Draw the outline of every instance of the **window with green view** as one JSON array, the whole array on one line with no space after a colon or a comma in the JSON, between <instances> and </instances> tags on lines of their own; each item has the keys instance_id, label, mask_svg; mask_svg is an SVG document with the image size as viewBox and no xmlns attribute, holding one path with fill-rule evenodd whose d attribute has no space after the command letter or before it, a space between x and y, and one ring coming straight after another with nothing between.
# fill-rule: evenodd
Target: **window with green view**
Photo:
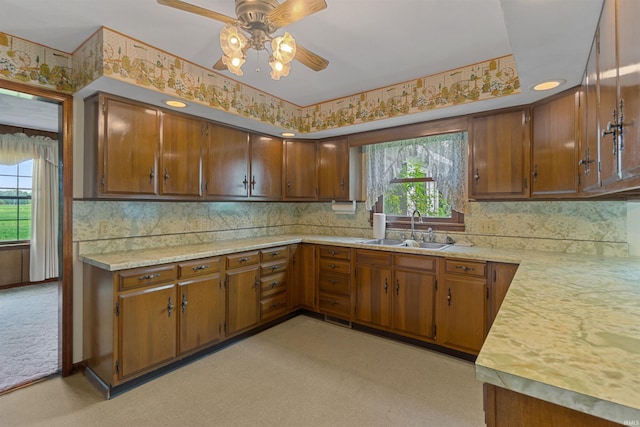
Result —
<instances>
[{"instance_id":1,"label":"window with green view","mask_svg":"<svg viewBox=\"0 0 640 427\"><path fill-rule=\"evenodd\" d=\"M0 243L29 241L31 237L32 185L32 179L33 161L29 160L18 164L9 166L0 164Z\"/></svg>"}]
</instances>

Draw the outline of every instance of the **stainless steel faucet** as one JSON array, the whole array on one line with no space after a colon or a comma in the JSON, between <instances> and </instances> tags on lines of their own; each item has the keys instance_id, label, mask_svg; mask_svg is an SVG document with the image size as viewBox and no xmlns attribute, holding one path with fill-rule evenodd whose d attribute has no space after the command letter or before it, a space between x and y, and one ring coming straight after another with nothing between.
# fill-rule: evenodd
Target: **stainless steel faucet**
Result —
<instances>
[{"instance_id":1,"label":"stainless steel faucet","mask_svg":"<svg viewBox=\"0 0 640 427\"><path fill-rule=\"evenodd\" d=\"M414 217L415 219L416 212L421 223L422 219L420 211L416 209L417 210L414 210L411 216L411 231L410 238L413 240L415 240Z\"/></svg>"}]
</instances>

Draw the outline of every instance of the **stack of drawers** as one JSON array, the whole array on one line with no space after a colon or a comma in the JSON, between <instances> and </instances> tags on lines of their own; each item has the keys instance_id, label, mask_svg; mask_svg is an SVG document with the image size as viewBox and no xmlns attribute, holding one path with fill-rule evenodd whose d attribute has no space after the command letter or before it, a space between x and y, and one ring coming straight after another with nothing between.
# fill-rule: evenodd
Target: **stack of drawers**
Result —
<instances>
[{"instance_id":1,"label":"stack of drawers","mask_svg":"<svg viewBox=\"0 0 640 427\"><path fill-rule=\"evenodd\" d=\"M331 315L351 321L351 250L348 248L328 246L321 246L319 249L319 309L321 313Z\"/></svg>"},{"instance_id":2,"label":"stack of drawers","mask_svg":"<svg viewBox=\"0 0 640 427\"><path fill-rule=\"evenodd\" d=\"M287 246L279 247L262 250L260 252L261 269L260 276L260 320L263 322L283 315L288 311L287 288L287 275L288 255Z\"/></svg>"}]
</instances>

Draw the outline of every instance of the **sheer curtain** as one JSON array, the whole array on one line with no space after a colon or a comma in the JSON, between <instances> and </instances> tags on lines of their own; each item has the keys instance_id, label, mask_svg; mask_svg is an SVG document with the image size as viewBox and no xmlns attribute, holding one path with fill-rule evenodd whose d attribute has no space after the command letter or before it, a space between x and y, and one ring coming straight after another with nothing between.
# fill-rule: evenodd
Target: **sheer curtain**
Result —
<instances>
[{"instance_id":1,"label":"sheer curtain","mask_svg":"<svg viewBox=\"0 0 640 427\"><path fill-rule=\"evenodd\" d=\"M454 210L463 214L468 213L467 182L467 132L457 132L385 143L368 145L363 148L366 155L366 182L367 204L369 208L375 204L379 196L384 194L391 180L398 177L404 163L410 159L417 159L426 165L427 176L433 177L437 188L449 202Z\"/></svg>"},{"instance_id":2,"label":"sheer curtain","mask_svg":"<svg viewBox=\"0 0 640 427\"><path fill-rule=\"evenodd\" d=\"M30 281L40 281L50 278L58 278L58 202L59 198L58 171L58 146L57 141L45 137L37 136L30 137L24 134L19 133L11 135L4 134L0 135L0 164L7 165L13 165L33 158L32 202L32 229L30 249Z\"/></svg>"}]
</instances>

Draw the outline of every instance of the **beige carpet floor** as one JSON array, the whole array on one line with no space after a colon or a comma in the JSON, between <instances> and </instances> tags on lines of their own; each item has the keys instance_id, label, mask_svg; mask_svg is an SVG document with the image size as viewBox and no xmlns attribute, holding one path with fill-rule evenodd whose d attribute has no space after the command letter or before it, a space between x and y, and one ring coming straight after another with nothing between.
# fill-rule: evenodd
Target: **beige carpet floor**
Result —
<instances>
[{"instance_id":1,"label":"beige carpet floor","mask_svg":"<svg viewBox=\"0 0 640 427\"><path fill-rule=\"evenodd\" d=\"M80 373L63 379L58 377L0 396L0 425L5 426L346 426L483 426L482 385L475 380L473 363L413 346L374 336L303 316L299 316L106 401Z\"/></svg>"}]
</instances>

